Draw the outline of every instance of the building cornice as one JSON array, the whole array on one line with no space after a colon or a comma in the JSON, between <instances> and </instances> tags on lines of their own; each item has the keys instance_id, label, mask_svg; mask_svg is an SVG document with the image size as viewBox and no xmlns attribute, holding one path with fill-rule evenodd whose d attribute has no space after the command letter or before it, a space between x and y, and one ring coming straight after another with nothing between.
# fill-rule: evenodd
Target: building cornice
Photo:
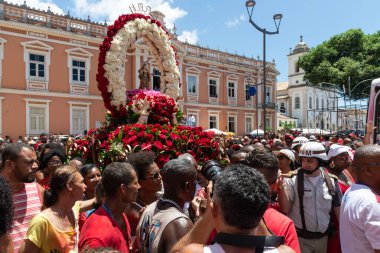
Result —
<instances>
[{"instance_id":1,"label":"building cornice","mask_svg":"<svg viewBox=\"0 0 380 253\"><path fill-rule=\"evenodd\" d=\"M55 97L83 99L96 100L103 100L101 96L87 95L83 95L67 93L51 92L45 92L29 90L23 90L7 88L0 88L0 93L12 94L19 95L38 96L51 97Z\"/></svg>"}]
</instances>

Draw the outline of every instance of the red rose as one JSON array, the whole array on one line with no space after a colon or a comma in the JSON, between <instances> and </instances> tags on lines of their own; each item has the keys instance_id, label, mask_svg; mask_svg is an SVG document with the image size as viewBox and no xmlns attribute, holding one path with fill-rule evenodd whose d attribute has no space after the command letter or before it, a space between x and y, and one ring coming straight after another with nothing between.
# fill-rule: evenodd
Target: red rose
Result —
<instances>
[{"instance_id":1,"label":"red rose","mask_svg":"<svg viewBox=\"0 0 380 253\"><path fill-rule=\"evenodd\" d=\"M149 133L148 132L145 136L145 139L150 142L151 141L153 140L153 135Z\"/></svg>"},{"instance_id":2,"label":"red rose","mask_svg":"<svg viewBox=\"0 0 380 253\"><path fill-rule=\"evenodd\" d=\"M180 138L179 135L178 135L173 132L171 133L170 134L170 138L173 140L178 140Z\"/></svg>"},{"instance_id":3,"label":"red rose","mask_svg":"<svg viewBox=\"0 0 380 253\"><path fill-rule=\"evenodd\" d=\"M162 151L164 147L160 141L156 141L152 144L159 150L157 151Z\"/></svg>"},{"instance_id":4,"label":"red rose","mask_svg":"<svg viewBox=\"0 0 380 253\"><path fill-rule=\"evenodd\" d=\"M173 142L169 140L167 140L166 143L168 147L172 147L173 146Z\"/></svg>"}]
</instances>

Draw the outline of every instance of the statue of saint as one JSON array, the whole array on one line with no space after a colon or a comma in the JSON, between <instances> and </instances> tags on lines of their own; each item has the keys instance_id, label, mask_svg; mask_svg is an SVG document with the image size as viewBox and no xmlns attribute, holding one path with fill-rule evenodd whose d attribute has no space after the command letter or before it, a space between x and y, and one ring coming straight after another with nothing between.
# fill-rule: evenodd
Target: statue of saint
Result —
<instances>
[{"instance_id":1,"label":"statue of saint","mask_svg":"<svg viewBox=\"0 0 380 253\"><path fill-rule=\"evenodd\" d=\"M147 67L147 63L144 62L142 66L138 71L139 74L140 84L139 88L142 89L149 89L150 83L150 74Z\"/></svg>"}]
</instances>

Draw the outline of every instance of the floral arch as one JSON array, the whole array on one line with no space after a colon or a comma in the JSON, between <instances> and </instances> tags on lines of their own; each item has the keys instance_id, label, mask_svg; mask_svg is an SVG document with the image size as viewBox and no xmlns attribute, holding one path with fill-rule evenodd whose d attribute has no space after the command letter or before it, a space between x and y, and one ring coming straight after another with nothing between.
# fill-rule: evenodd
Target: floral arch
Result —
<instances>
[{"instance_id":1,"label":"floral arch","mask_svg":"<svg viewBox=\"0 0 380 253\"><path fill-rule=\"evenodd\" d=\"M164 28L160 22L148 16L140 14L121 15L114 24L108 27L107 35L100 47L97 80L99 89L103 98L105 106L112 114L113 116L118 118L127 116L127 111L126 107L127 99L127 92L124 77L125 60L127 56L127 50L140 38L144 38L156 62L161 75L161 83L160 88L161 92L171 97L175 100L179 97L179 86L180 74L176 57L176 53L171 44L169 34Z\"/></svg>"}]
</instances>

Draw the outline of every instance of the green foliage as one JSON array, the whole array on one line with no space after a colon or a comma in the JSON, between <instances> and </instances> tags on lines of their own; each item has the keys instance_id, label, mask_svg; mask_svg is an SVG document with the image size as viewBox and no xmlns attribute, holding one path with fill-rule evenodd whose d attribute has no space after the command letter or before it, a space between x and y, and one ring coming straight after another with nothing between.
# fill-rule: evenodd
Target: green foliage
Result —
<instances>
[{"instance_id":1,"label":"green foliage","mask_svg":"<svg viewBox=\"0 0 380 253\"><path fill-rule=\"evenodd\" d=\"M358 84L360 85L352 91L351 98L355 100L365 97L362 93L364 89L370 85L370 80L359 84L363 80L376 78L380 77L380 32L368 35L364 34L362 30L358 29L352 29L340 34L336 35L314 48L304 55L299 58L299 66L305 70L305 80L314 85L322 83L331 83L335 84L348 95L349 88L349 78L352 90Z\"/></svg>"}]
</instances>

